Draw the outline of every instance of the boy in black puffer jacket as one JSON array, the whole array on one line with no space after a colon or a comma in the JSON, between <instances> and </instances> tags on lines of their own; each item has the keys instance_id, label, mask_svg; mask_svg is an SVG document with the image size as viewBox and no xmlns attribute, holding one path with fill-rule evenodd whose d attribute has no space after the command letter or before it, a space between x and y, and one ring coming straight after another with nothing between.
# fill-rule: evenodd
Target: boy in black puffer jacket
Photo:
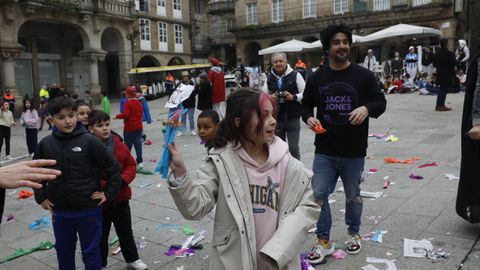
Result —
<instances>
[{"instance_id":1,"label":"boy in black puffer jacket","mask_svg":"<svg viewBox=\"0 0 480 270\"><path fill-rule=\"evenodd\" d=\"M35 191L35 199L42 207L52 213L52 221L56 242L55 246L57 253L58 265L59 269L75 269L75 251L78 233L80 240L85 269L101 269L101 263L99 245L102 234L102 208L98 205L114 199L122 183L119 168L112 154L108 152L104 144L97 138L89 134L80 122L77 122L76 104L72 99L65 97L57 97L48 106L54 126L52 134L41 140L33 159L53 159L57 161L55 168L63 172L56 180L44 183L42 188ZM104 193L101 187L101 170L107 177L107 186Z\"/></svg>"}]
</instances>

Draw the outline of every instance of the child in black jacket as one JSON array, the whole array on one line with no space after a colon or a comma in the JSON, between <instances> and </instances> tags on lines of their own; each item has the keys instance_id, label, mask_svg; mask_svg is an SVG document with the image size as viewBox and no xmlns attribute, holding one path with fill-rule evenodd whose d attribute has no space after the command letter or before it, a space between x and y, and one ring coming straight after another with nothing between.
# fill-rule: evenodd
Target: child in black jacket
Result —
<instances>
[{"instance_id":1,"label":"child in black jacket","mask_svg":"<svg viewBox=\"0 0 480 270\"><path fill-rule=\"evenodd\" d=\"M75 251L78 233L81 245L83 261L86 269L101 269L101 263L99 245L102 234L102 208L98 205L114 199L122 183L119 168L112 154L108 152L104 144L97 138L90 135L81 123L77 122L77 107L74 101L67 97L58 97L49 103L48 107L54 126L52 134L41 140L34 155L34 159L55 159L57 162L54 168L59 170L63 173L55 180L44 183L42 189L35 190L35 199L42 207L52 213L52 221L56 242L55 246L57 253L58 265L59 269L75 269ZM107 186L104 193L101 188L101 171L104 171L107 178Z\"/></svg>"}]
</instances>

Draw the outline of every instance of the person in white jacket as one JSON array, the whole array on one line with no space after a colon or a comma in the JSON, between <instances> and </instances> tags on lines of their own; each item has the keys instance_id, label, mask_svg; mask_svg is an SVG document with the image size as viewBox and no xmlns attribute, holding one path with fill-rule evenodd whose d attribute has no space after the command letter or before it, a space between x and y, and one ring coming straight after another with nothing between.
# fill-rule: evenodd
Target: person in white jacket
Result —
<instances>
[{"instance_id":1,"label":"person in white jacket","mask_svg":"<svg viewBox=\"0 0 480 270\"><path fill-rule=\"evenodd\" d=\"M197 172L195 179L188 173L178 148L172 145L168 146L172 156L171 166L173 178L169 179L169 190L181 214L187 219L201 219L216 206L210 266L214 270L227 269L232 270L301 269L300 250L305 242L308 231L319 217L320 206L314 202L311 181L312 172L305 169L303 164L289 154L287 144L275 135L274 102L269 95L252 88L243 88L230 95L227 101L226 118L221 122L211 146L207 161Z\"/></svg>"},{"instance_id":2,"label":"person in white jacket","mask_svg":"<svg viewBox=\"0 0 480 270\"><path fill-rule=\"evenodd\" d=\"M375 57L373 54L373 50L369 48L366 56L364 60L363 67L368 69L373 72L375 72L377 66L377 62Z\"/></svg>"},{"instance_id":3,"label":"person in white jacket","mask_svg":"<svg viewBox=\"0 0 480 270\"><path fill-rule=\"evenodd\" d=\"M458 70L462 69L464 72L465 73L466 73L466 69L467 63L470 57L469 48L468 48L465 40L461 39L458 41L459 45L455 52L456 59L457 63L456 65Z\"/></svg>"}]
</instances>

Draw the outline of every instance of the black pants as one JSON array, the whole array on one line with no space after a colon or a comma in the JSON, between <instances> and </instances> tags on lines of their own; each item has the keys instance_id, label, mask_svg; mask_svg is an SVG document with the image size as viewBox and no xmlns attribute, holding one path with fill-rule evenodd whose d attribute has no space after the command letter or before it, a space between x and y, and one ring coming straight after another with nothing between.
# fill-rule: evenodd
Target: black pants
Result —
<instances>
[{"instance_id":1,"label":"black pants","mask_svg":"<svg viewBox=\"0 0 480 270\"><path fill-rule=\"evenodd\" d=\"M5 197L6 193L5 189L1 188L0 189L0 224L1 224L3 216L5 201Z\"/></svg>"},{"instance_id":2,"label":"black pants","mask_svg":"<svg viewBox=\"0 0 480 270\"><path fill-rule=\"evenodd\" d=\"M37 135L38 131L36 128L27 128L25 129L26 133L26 141L29 155L30 154L35 153L38 143Z\"/></svg>"},{"instance_id":3,"label":"black pants","mask_svg":"<svg viewBox=\"0 0 480 270\"><path fill-rule=\"evenodd\" d=\"M1 153L2 148L3 144L4 139L5 141L6 155L10 155L10 142L11 132L11 128L6 126L0 125L0 155Z\"/></svg>"},{"instance_id":4,"label":"black pants","mask_svg":"<svg viewBox=\"0 0 480 270\"><path fill-rule=\"evenodd\" d=\"M136 245L134 240L131 221L131 215L129 203L128 201L123 201L108 206L108 208L103 210L103 232L100 247L102 263L103 268L107 266L107 260L109 249L108 242L109 234L112 222L113 222L119 241L122 253L124 258L127 263L133 262L139 259Z\"/></svg>"}]
</instances>

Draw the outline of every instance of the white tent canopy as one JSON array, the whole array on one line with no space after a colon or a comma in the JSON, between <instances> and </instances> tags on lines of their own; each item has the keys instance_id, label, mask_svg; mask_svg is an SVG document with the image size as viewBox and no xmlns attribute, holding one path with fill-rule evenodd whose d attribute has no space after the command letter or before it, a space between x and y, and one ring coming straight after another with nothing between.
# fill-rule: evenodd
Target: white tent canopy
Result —
<instances>
[{"instance_id":1,"label":"white tent canopy","mask_svg":"<svg viewBox=\"0 0 480 270\"><path fill-rule=\"evenodd\" d=\"M279 52L285 52L283 53L290 52L298 52L302 51L305 46L309 45L309 43L307 42L301 41L299 40L294 39L263 49L258 52L259 55L271 54Z\"/></svg>"},{"instance_id":2,"label":"white tent canopy","mask_svg":"<svg viewBox=\"0 0 480 270\"><path fill-rule=\"evenodd\" d=\"M413 25L405 24L398 24L393 26L392 26L363 37L361 42L364 43L376 41L381 41L387 39L396 37L405 38L421 37L436 36L442 36L442 31L432 28Z\"/></svg>"},{"instance_id":3,"label":"white tent canopy","mask_svg":"<svg viewBox=\"0 0 480 270\"><path fill-rule=\"evenodd\" d=\"M308 51L310 50L322 48L323 46L320 40L318 40L311 43L310 43L304 47L304 51ZM353 33L352 37L353 43L361 43L363 39L363 37L358 35L354 35Z\"/></svg>"}]
</instances>

